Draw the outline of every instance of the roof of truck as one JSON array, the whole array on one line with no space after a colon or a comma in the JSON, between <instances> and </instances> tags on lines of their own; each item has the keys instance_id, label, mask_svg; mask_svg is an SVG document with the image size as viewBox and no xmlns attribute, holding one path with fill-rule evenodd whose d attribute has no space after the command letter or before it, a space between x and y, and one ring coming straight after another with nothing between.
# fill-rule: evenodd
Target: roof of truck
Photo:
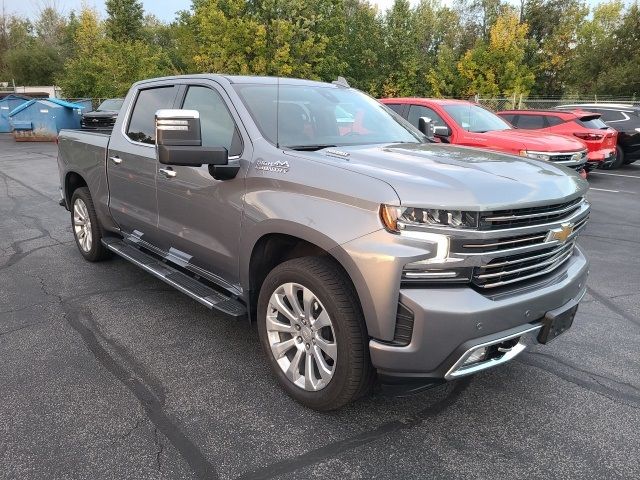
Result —
<instances>
[{"instance_id":1,"label":"roof of truck","mask_svg":"<svg viewBox=\"0 0 640 480\"><path fill-rule=\"evenodd\" d=\"M223 79L232 84L253 84L274 85L278 84L285 85L296 85L319 86L340 88L340 86L327 82L283 77L261 76L241 76L209 73L207 74L198 74L171 76L148 79L137 82L136 85L150 82L187 79L209 79L214 80L219 79Z\"/></svg>"}]
</instances>

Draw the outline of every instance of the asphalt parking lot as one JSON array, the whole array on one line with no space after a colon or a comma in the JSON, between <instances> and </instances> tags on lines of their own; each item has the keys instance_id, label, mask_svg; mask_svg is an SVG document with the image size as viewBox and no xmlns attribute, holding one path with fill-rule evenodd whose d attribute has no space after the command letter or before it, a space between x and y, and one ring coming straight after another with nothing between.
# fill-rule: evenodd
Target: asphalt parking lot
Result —
<instances>
[{"instance_id":1,"label":"asphalt parking lot","mask_svg":"<svg viewBox=\"0 0 640 480\"><path fill-rule=\"evenodd\" d=\"M5 133L0 138L0 479L147 479L218 478L222 479L315 478L332 479L485 478L640 478L640 254L640 164L592 175L589 196L593 209L590 225L580 241L592 261L588 291L572 329L547 347L534 346L509 365L409 397L399 398L377 394L337 412L323 414L304 409L286 396L270 373L260 350L255 326L221 317L119 258L92 265L81 258L73 241L68 213L58 205L58 182L55 144L16 143Z\"/></svg>"}]
</instances>

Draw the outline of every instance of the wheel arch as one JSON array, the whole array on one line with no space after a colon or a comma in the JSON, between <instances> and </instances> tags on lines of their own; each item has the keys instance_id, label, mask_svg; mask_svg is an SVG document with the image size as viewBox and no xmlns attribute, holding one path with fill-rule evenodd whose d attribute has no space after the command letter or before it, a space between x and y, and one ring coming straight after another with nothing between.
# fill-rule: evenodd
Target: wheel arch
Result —
<instances>
[{"instance_id":1,"label":"wheel arch","mask_svg":"<svg viewBox=\"0 0 640 480\"><path fill-rule=\"evenodd\" d=\"M295 232L281 226L279 230L264 232L254 241L247 259L244 263L242 279L243 285L248 291L247 299L250 321L255 320L257 302L261 287L268 273L279 264L292 259L308 256L324 256L331 259L342 271L353 288L359 308L363 313L362 302L358 290L349 272L341 262L330 252L338 245L332 240L323 234L296 224Z\"/></svg>"},{"instance_id":2,"label":"wheel arch","mask_svg":"<svg viewBox=\"0 0 640 480\"><path fill-rule=\"evenodd\" d=\"M65 174L63 189L65 202L70 209L71 207L71 199L74 193L78 188L85 187L89 188L87 183L83 176L78 173L74 171L70 171Z\"/></svg>"}]
</instances>

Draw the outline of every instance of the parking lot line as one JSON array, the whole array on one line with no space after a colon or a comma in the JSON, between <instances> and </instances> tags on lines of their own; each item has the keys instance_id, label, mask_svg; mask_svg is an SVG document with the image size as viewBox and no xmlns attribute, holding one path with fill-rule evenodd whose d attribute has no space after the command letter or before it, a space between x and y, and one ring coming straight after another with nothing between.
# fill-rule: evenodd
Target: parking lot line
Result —
<instances>
[{"instance_id":1,"label":"parking lot line","mask_svg":"<svg viewBox=\"0 0 640 480\"><path fill-rule=\"evenodd\" d=\"M631 175L619 174L609 173L597 172L593 172L589 174L592 175L603 175L614 176L631 178L635 178L640 179L640 176Z\"/></svg>"},{"instance_id":2,"label":"parking lot line","mask_svg":"<svg viewBox=\"0 0 640 480\"><path fill-rule=\"evenodd\" d=\"M620 191L616 190L603 189L599 188L590 187L589 190L601 191L615 193L620 193Z\"/></svg>"}]
</instances>

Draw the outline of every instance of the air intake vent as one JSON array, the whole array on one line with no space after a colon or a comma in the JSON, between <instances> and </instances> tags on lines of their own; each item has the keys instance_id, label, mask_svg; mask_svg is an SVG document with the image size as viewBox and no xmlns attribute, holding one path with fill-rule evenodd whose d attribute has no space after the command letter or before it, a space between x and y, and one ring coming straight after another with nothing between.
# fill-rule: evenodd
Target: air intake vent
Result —
<instances>
[{"instance_id":1,"label":"air intake vent","mask_svg":"<svg viewBox=\"0 0 640 480\"><path fill-rule=\"evenodd\" d=\"M398 302L398 309L396 317L396 321L393 344L400 346L405 346L410 343L412 335L414 322L414 315L412 311L402 304Z\"/></svg>"}]
</instances>

